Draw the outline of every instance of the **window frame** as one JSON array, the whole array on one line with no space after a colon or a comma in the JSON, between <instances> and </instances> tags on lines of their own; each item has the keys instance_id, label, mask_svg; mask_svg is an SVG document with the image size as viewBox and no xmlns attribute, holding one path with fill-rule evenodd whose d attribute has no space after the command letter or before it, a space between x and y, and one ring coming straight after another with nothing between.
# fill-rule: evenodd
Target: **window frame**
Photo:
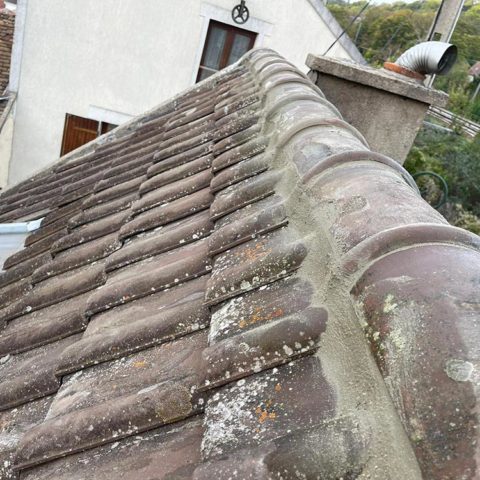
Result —
<instances>
[{"instance_id":1,"label":"window frame","mask_svg":"<svg viewBox=\"0 0 480 480\"><path fill-rule=\"evenodd\" d=\"M195 85L204 48L210 20L215 20L226 25L238 26L233 21L231 15L231 8L230 10L205 2L201 2L199 15L202 19L202 24L194 61L191 72L191 85ZM251 15L245 26L248 31L256 33L257 37L253 48L264 46L267 37L271 37L274 27L272 23L259 19L251 11Z\"/></svg>"},{"instance_id":2,"label":"window frame","mask_svg":"<svg viewBox=\"0 0 480 480\"><path fill-rule=\"evenodd\" d=\"M200 82L200 76L203 69L214 73L228 66L228 61L232 52L232 49L236 35L242 35L250 39L249 46L247 51L251 50L255 45L258 34L255 32L220 22L216 20L210 19L208 25L207 33L203 47L203 50L196 78L196 83ZM207 48L214 29L211 27L216 27L225 31L226 31L226 37L219 63L219 69L217 70L204 66L204 63L207 52Z\"/></svg>"}]
</instances>

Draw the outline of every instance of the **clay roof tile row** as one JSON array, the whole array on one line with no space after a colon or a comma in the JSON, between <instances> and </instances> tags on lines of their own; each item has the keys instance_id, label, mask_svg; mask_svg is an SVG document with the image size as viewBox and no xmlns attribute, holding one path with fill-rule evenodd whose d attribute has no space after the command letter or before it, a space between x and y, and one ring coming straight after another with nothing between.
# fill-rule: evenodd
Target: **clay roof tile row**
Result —
<instances>
[{"instance_id":1,"label":"clay roof tile row","mask_svg":"<svg viewBox=\"0 0 480 480\"><path fill-rule=\"evenodd\" d=\"M24 249L8 258L0 275L0 325L0 477L25 480L107 478L223 479L240 478L352 478L368 470L377 436L385 435L381 420L366 421L375 412L375 401L354 409L345 407L344 390L355 389L356 380L335 367L331 349L327 357L319 348L329 330L342 350L352 337L363 339L347 321L340 330L334 321L350 308L327 293L331 281L339 271L330 254L337 239L345 252L373 232L373 225L359 223L354 234L343 223L329 229L335 240L319 241L323 227L312 206L304 180L323 178L322 195L329 196L328 173L314 172L320 162L352 151L369 153L364 138L347 124L308 79L273 51L261 50L248 53L240 62L81 151L0 195L0 222L44 217L39 229L28 236ZM405 172L383 163L381 168L409 195L418 195L404 180ZM363 209L361 198L323 216L331 220ZM444 221L425 206L424 217L430 223ZM415 461L407 468L418 473ZM349 181L349 172L338 171ZM371 163L380 164L373 153Z\"/></svg>"}]
</instances>

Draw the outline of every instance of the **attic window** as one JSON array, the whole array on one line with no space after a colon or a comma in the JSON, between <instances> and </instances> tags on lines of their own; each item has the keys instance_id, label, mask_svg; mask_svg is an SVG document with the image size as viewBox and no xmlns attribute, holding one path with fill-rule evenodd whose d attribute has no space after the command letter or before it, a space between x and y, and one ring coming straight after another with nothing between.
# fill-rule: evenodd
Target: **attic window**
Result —
<instances>
[{"instance_id":1,"label":"attic window","mask_svg":"<svg viewBox=\"0 0 480 480\"><path fill-rule=\"evenodd\" d=\"M26 237L33 231L38 229L43 219L34 220L34 221L15 223L0 223L0 271L5 261L9 256L23 248Z\"/></svg>"},{"instance_id":2,"label":"attic window","mask_svg":"<svg viewBox=\"0 0 480 480\"><path fill-rule=\"evenodd\" d=\"M197 82L206 78L229 65L233 64L243 55L255 45L256 33L211 20L209 26L204 48L197 77Z\"/></svg>"},{"instance_id":3,"label":"attic window","mask_svg":"<svg viewBox=\"0 0 480 480\"><path fill-rule=\"evenodd\" d=\"M66 114L65 124L61 152L61 156L66 154L95 139L99 136L104 134L116 127L116 125L101 121L94 120L70 114Z\"/></svg>"}]
</instances>

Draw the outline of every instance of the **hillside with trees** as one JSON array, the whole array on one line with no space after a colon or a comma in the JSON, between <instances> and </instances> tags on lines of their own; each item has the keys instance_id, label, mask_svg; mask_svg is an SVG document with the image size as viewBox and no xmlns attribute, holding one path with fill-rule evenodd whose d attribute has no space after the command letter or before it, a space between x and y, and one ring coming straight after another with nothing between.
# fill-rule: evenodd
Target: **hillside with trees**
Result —
<instances>
[{"instance_id":1,"label":"hillside with trees","mask_svg":"<svg viewBox=\"0 0 480 480\"><path fill-rule=\"evenodd\" d=\"M426 0L409 3L402 2L379 4L373 4L363 1L348 3L342 0L329 1L328 7L355 43L367 61L374 66L382 67L384 61L394 61L408 48L425 40L436 12L440 4L440 0ZM467 139L457 134L424 127L420 132L405 165L413 175L427 170L441 175L448 184L449 201L439 209L452 223L480 234L480 136L473 140ZM434 87L446 91L450 96L448 109L455 113L480 123L480 93L474 98L480 79L471 77L468 72L471 67L480 60L480 4L467 0L452 38L451 42L458 46L458 62L447 76L436 76ZM438 186L433 181L430 187L430 195L434 197L440 195L434 191ZM429 177L422 177L422 182L428 182L421 187L429 189Z\"/></svg>"}]
</instances>

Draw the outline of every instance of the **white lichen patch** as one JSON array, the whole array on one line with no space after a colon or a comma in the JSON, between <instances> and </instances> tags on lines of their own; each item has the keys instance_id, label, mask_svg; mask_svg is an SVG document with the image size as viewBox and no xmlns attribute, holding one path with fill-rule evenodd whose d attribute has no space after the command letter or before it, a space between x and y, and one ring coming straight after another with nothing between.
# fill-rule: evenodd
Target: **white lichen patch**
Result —
<instances>
[{"instance_id":1,"label":"white lichen patch","mask_svg":"<svg viewBox=\"0 0 480 480\"><path fill-rule=\"evenodd\" d=\"M262 401L268 387L277 384L277 370L273 369L268 375L263 375L259 378L241 379L228 389L215 394L207 404L205 421L206 431L202 443L202 450L206 458L212 455L222 454L224 446L229 448L242 445L246 442L258 442L268 424L258 421L256 410Z\"/></svg>"},{"instance_id":2,"label":"white lichen patch","mask_svg":"<svg viewBox=\"0 0 480 480\"><path fill-rule=\"evenodd\" d=\"M407 343L408 343L405 337L400 329L396 329L391 332L390 331L389 338L390 341L400 353L402 351L407 347Z\"/></svg>"},{"instance_id":3,"label":"white lichen patch","mask_svg":"<svg viewBox=\"0 0 480 480\"><path fill-rule=\"evenodd\" d=\"M452 379L459 382L466 382L471 380L474 369L474 365L470 362L458 359L449 359L446 363L445 370L446 374Z\"/></svg>"},{"instance_id":4,"label":"white lichen patch","mask_svg":"<svg viewBox=\"0 0 480 480\"><path fill-rule=\"evenodd\" d=\"M389 294L385 297L383 311L385 313L390 313L394 311L398 306L398 304L394 302L394 296L391 294Z\"/></svg>"},{"instance_id":5,"label":"white lichen patch","mask_svg":"<svg viewBox=\"0 0 480 480\"><path fill-rule=\"evenodd\" d=\"M228 333L231 328L241 320L238 305L242 301L242 297L237 297L227 302L218 310L212 315L211 322L211 326L209 336L209 343L215 343L218 337L222 336Z\"/></svg>"}]
</instances>

